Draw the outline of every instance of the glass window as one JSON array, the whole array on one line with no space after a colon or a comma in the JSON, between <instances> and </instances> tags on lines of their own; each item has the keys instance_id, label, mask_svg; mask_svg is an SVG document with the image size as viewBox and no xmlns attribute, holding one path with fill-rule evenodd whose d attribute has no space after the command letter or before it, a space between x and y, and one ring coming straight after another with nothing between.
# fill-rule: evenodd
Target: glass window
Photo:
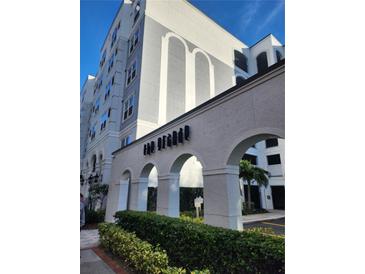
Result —
<instances>
[{"instance_id":1,"label":"glass window","mask_svg":"<svg viewBox=\"0 0 365 274\"><path fill-rule=\"evenodd\" d=\"M112 54L109 60L108 65L108 71L109 73L112 68L114 63L114 54Z\"/></svg>"},{"instance_id":2,"label":"glass window","mask_svg":"<svg viewBox=\"0 0 365 274\"><path fill-rule=\"evenodd\" d=\"M242 158L242 160L247 160L251 162L251 164L256 165L257 165L257 156L249 154L246 153Z\"/></svg>"},{"instance_id":3,"label":"glass window","mask_svg":"<svg viewBox=\"0 0 365 274\"><path fill-rule=\"evenodd\" d=\"M131 116L132 116L133 112L134 104L134 95L132 95L124 102L123 107L123 120L125 120Z\"/></svg>"},{"instance_id":4,"label":"glass window","mask_svg":"<svg viewBox=\"0 0 365 274\"><path fill-rule=\"evenodd\" d=\"M235 65L246 72L248 72L247 61L247 57L242 53L236 50L234 50L234 61Z\"/></svg>"},{"instance_id":5,"label":"glass window","mask_svg":"<svg viewBox=\"0 0 365 274\"><path fill-rule=\"evenodd\" d=\"M278 146L278 139L276 138L273 138L265 140L266 148L268 148Z\"/></svg>"},{"instance_id":6,"label":"glass window","mask_svg":"<svg viewBox=\"0 0 365 274\"><path fill-rule=\"evenodd\" d=\"M108 118L108 112L104 112L100 117L100 131L103 131L101 130L105 129L107 120Z\"/></svg>"},{"instance_id":7,"label":"glass window","mask_svg":"<svg viewBox=\"0 0 365 274\"><path fill-rule=\"evenodd\" d=\"M124 147L131 143L131 138L129 134L128 136L127 136L122 139L122 143L121 146Z\"/></svg>"},{"instance_id":8,"label":"glass window","mask_svg":"<svg viewBox=\"0 0 365 274\"><path fill-rule=\"evenodd\" d=\"M117 34L118 28L116 27L113 32L112 36L111 49L113 47L114 43L115 43L117 38Z\"/></svg>"},{"instance_id":9,"label":"glass window","mask_svg":"<svg viewBox=\"0 0 365 274\"><path fill-rule=\"evenodd\" d=\"M267 158L268 165L272 165L281 164L281 161L280 154L276 154L272 155L268 155Z\"/></svg>"},{"instance_id":10,"label":"glass window","mask_svg":"<svg viewBox=\"0 0 365 274\"><path fill-rule=\"evenodd\" d=\"M257 67L258 73L262 72L268 68L268 63L267 56L266 52L263 52L259 54L256 58L257 63Z\"/></svg>"},{"instance_id":11,"label":"glass window","mask_svg":"<svg viewBox=\"0 0 365 274\"><path fill-rule=\"evenodd\" d=\"M109 82L106 87L104 98L104 101L107 100L108 96L109 98L111 87L111 82Z\"/></svg>"},{"instance_id":12,"label":"glass window","mask_svg":"<svg viewBox=\"0 0 365 274\"><path fill-rule=\"evenodd\" d=\"M129 42L129 54L131 54L136 47L136 46L138 42L139 34L139 30L137 30L131 38Z\"/></svg>"},{"instance_id":13,"label":"glass window","mask_svg":"<svg viewBox=\"0 0 365 274\"><path fill-rule=\"evenodd\" d=\"M282 58L282 57L281 53L277 50L276 51L277 62L279 62Z\"/></svg>"},{"instance_id":14,"label":"glass window","mask_svg":"<svg viewBox=\"0 0 365 274\"><path fill-rule=\"evenodd\" d=\"M100 105L100 98L99 98L95 101L94 112L97 113L98 112Z\"/></svg>"},{"instance_id":15,"label":"glass window","mask_svg":"<svg viewBox=\"0 0 365 274\"><path fill-rule=\"evenodd\" d=\"M127 85L129 85L133 80L136 76L136 61L134 61L127 71Z\"/></svg>"}]
</instances>

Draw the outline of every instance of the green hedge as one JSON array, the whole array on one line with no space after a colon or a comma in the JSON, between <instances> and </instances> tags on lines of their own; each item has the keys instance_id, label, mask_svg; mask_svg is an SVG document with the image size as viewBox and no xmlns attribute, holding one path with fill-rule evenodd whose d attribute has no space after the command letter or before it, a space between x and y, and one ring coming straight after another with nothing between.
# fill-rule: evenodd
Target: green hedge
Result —
<instances>
[{"instance_id":1,"label":"green hedge","mask_svg":"<svg viewBox=\"0 0 365 274\"><path fill-rule=\"evenodd\" d=\"M227 229L189 222L176 218L172 218L144 212L119 211L115 215L117 224L126 230L135 232L138 237L149 242L153 245L158 245L166 251L171 265L184 268L189 270L194 269L208 269L213 273L283 273L285 256L284 249L284 239L279 237L272 236L253 231L246 231L240 232Z\"/></svg>"},{"instance_id":2,"label":"green hedge","mask_svg":"<svg viewBox=\"0 0 365 274\"><path fill-rule=\"evenodd\" d=\"M154 247L150 244L138 238L134 233L128 232L113 224L102 223L98 226L101 244L115 255L124 259L126 263L136 270L143 273L156 274L162 273L165 274L184 274L187 272L182 268L168 266L168 258L166 252L158 247ZM209 271L193 271L193 273L209 274Z\"/></svg>"},{"instance_id":3,"label":"green hedge","mask_svg":"<svg viewBox=\"0 0 365 274\"><path fill-rule=\"evenodd\" d=\"M105 214L105 210L96 210L98 211L92 210L85 208L85 223L88 224L94 224L104 222Z\"/></svg>"}]
</instances>

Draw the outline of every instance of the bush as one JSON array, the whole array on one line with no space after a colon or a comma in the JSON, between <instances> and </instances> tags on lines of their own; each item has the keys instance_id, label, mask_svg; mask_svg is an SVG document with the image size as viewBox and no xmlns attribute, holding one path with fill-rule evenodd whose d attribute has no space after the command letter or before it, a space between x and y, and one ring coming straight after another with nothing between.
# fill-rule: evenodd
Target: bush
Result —
<instances>
[{"instance_id":1,"label":"bush","mask_svg":"<svg viewBox=\"0 0 365 274\"><path fill-rule=\"evenodd\" d=\"M159 274L157 273L170 274L182 274L187 272L182 268L168 266L168 258L166 252L158 247L154 247L150 244L140 239L133 233L128 232L113 224L102 223L98 225L101 244L115 255L124 259L126 263L136 270L144 273ZM206 271L196 271L192 273L210 273Z\"/></svg>"},{"instance_id":2,"label":"bush","mask_svg":"<svg viewBox=\"0 0 365 274\"><path fill-rule=\"evenodd\" d=\"M256 208L254 207L254 203L251 203L251 209L248 208L248 204L247 202L243 202L242 205L242 215L256 214L263 213L267 213L269 212L265 209L261 208Z\"/></svg>"},{"instance_id":3,"label":"bush","mask_svg":"<svg viewBox=\"0 0 365 274\"><path fill-rule=\"evenodd\" d=\"M190 215L186 215L182 214L180 215L180 219L186 221L196 223L200 223L200 224L204 223L204 221L202 217L197 218L195 217L191 217Z\"/></svg>"},{"instance_id":4,"label":"bush","mask_svg":"<svg viewBox=\"0 0 365 274\"><path fill-rule=\"evenodd\" d=\"M94 224L104 222L105 214L105 210L96 210L98 211L92 210L85 208L85 223L88 224Z\"/></svg>"},{"instance_id":5,"label":"bush","mask_svg":"<svg viewBox=\"0 0 365 274\"><path fill-rule=\"evenodd\" d=\"M127 231L134 231L138 237L149 242L153 245L158 245L166 251L171 265L178 267L182 267L189 270L196 269L208 269L213 273L283 273L285 256L284 251L284 239L279 237L271 236L256 232L248 231L239 232L237 231L184 221L177 218L173 218L151 214L147 212L138 212L120 211L115 214L117 224Z\"/></svg>"}]
</instances>

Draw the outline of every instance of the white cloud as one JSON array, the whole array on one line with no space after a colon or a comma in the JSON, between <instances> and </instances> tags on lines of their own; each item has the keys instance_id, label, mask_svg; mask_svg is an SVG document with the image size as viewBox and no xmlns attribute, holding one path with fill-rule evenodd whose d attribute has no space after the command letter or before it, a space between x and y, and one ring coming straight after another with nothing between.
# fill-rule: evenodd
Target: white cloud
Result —
<instances>
[{"instance_id":1,"label":"white cloud","mask_svg":"<svg viewBox=\"0 0 365 274\"><path fill-rule=\"evenodd\" d=\"M261 4L261 1L253 1L249 3L250 4L244 6L243 12L241 16L240 17L239 23L240 25L240 29L242 32L246 30L246 29L250 24L253 20L259 9Z\"/></svg>"},{"instance_id":2,"label":"white cloud","mask_svg":"<svg viewBox=\"0 0 365 274\"><path fill-rule=\"evenodd\" d=\"M280 0L282 1L278 1L276 6L274 8L268 15L264 21L258 27L256 31L256 33L260 32L263 28L271 22L278 14L284 6L284 0Z\"/></svg>"}]
</instances>

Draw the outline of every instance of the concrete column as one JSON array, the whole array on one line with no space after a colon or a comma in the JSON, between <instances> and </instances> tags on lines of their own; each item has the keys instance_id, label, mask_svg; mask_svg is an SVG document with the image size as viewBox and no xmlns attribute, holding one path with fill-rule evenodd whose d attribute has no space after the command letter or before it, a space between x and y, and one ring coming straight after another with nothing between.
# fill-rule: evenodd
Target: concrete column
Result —
<instances>
[{"instance_id":1,"label":"concrete column","mask_svg":"<svg viewBox=\"0 0 365 274\"><path fill-rule=\"evenodd\" d=\"M158 214L173 217L179 217L180 213L179 200L180 200L179 189L179 174L169 174L171 175L158 176L157 211Z\"/></svg>"},{"instance_id":2,"label":"concrete column","mask_svg":"<svg viewBox=\"0 0 365 274\"><path fill-rule=\"evenodd\" d=\"M204 184L204 222L207 224L237 230L243 230L242 221L242 203L239 188L239 168L235 166L227 166L226 168L222 168L210 170L203 170Z\"/></svg>"},{"instance_id":3,"label":"concrete column","mask_svg":"<svg viewBox=\"0 0 365 274\"><path fill-rule=\"evenodd\" d=\"M129 179L125 180L120 180L119 184L116 185L119 185L119 195L118 202L117 211L123 210L127 210L128 195L129 187Z\"/></svg>"},{"instance_id":4,"label":"concrete column","mask_svg":"<svg viewBox=\"0 0 365 274\"><path fill-rule=\"evenodd\" d=\"M138 211L138 180L131 180L129 198L129 210Z\"/></svg>"},{"instance_id":5,"label":"concrete column","mask_svg":"<svg viewBox=\"0 0 365 274\"><path fill-rule=\"evenodd\" d=\"M138 210L141 211L147 211L147 207L148 191L148 178L141 178L139 179L138 198Z\"/></svg>"}]
</instances>

